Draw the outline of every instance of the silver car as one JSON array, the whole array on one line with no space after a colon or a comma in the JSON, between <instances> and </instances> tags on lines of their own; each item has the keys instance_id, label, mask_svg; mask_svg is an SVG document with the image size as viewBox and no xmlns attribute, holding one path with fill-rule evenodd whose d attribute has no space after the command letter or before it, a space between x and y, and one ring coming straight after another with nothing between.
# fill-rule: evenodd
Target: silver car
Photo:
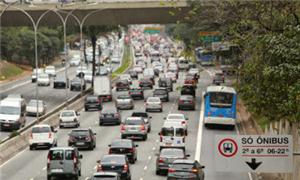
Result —
<instances>
[{"instance_id":1,"label":"silver car","mask_svg":"<svg viewBox=\"0 0 300 180\"><path fill-rule=\"evenodd\" d=\"M132 97L129 95L119 95L116 99L116 107L119 109L134 109L134 103Z\"/></svg>"},{"instance_id":2,"label":"silver car","mask_svg":"<svg viewBox=\"0 0 300 180\"><path fill-rule=\"evenodd\" d=\"M147 131L145 122L143 118L144 117L127 117L129 118L125 119L121 126L121 137L122 139L131 138L141 138L145 141L147 138Z\"/></svg>"},{"instance_id":3,"label":"silver car","mask_svg":"<svg viewBox=\"0 0 300 180\"><path fill-rule=\"evenodd\" d=\"M46 105L44 101L40 100L37 100L34 99L30 100L26 107L27 116L28 115L36 115L38 113L40 115L44 115L46 112ZM38 107L37 105L38 103Z\"/></svg>"},{"instance_id":4,"label":"silver car","mask_svg":"<svg viewBox=\"0 0 300 180\"><path fill-rule=\"evenodd\" d=\"M64 176L72 177L76 179L80 176L81 176L81 163L82 155L80 155L76 147L54 147L56 148L51 148L48 153L47 160L47 180L51 180L53 176L54 177L59 177Z\"/></svg>"},{"instance_id":5,"label":"silver car","mask_svg":"<svg viewBox=\"0 0 300 180\"><path fill-rule=\"evenodd\" d=\"M145 108L146 112L151 111L155 111L157 110L161 112L163 111L163 108L161 100L159 97L148 97L147 102L146 100Z\"/></svg>"}]
</instances>

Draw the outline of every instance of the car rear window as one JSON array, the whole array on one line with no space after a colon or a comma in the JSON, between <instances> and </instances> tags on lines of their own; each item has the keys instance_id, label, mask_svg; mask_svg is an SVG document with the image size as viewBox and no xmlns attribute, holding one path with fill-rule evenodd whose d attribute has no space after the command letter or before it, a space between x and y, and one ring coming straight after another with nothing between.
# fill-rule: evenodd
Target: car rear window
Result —
<instances>
[{"instance_id":1,"label":"car rear window","mask_svg":"<svg viewBox=\"0 0 300 180\"><path fill-rule=\"evenodd\" d=\"M125 164L125 158L124 158L120 156L104 156L101 161L101 164Z\"/></svg>"},{"instance_id":2,"label":"car rear window","mask_svg":"<svg viewBox=\"0 0 300 180\"><path fill-rule=\"evenodd\" d=\"M87 97L86 100L88 102L98 102L98 98L93 96L94 97Z\"/></svg>"},{"instance_id":3,"label":"car rear window","mask_svg":"<svg viewBox=\"0 0 300 180\"><path fill-rule=\"evenodd\" d=\"M114 141L111 143L111 147L124 147L131 148L132 147L132 143L129 141Z\"/></svg>"},{"instance_id":4,"label":"car rear window","mask_svg":"<svg viewBox=\"0 0 300 180\"><path fill-rule=\"evenodd\" d=\"M119 99L130 99L132 98L128 95L120 95L116 98Z\"/></svg>"},{"instance_id":5,"label":"car rear window","mask_svg":"<svg viewBox=\"0 0 300 180\"><path fill-rule=\"evenodd\" d=\"M68 111L66 112L62 112L61 116L66 117L70 117L74 116L74 112L72 111Z\"/></svg>"},{"instance_id":6,"label":"car rear window","mask_svg":"<svg viewBox=\"0 0 300 180\"><path fill-rule=\"evenodd\" d=\"M176 136L184 136L185 134L185 132L183 128L177 128L175 132L176 134Z\"/></svg>"},{"instance_id":7,"label":"car rear window","mask_svg":"<svg viewBox=\"0 0 300 180\"><path fill-rule=\"evenodd\" d=\"M48 127L35 127L32 129L32 133L46 133L51 132L50 128Z\"/></svg>"},{"instance_id":8,"label":"car rear window","mask_svg":"<svg viewBox=\"0 0 300 180\"><path fill-rule=\"evenodd\" d=\"M132 115L134 117L143 117L147 118L148 116L148 114L147 113L139 112L133 112Z\"/></svg>"},{"instance_id":9,"label":"car rear window","mask_svg":"<svg viewBox=\"0 0 300 180\"><path fill-rule=\"evenodd\" d=\"M89 134L88 130L75 130L71 131L70 135L73 136L85 136L89 135Z\"/></svg>"},{"instance_id":10,"label":"car rear window","mask_svg":"<svg viewBox=\"0 0 300 180\"><path fill-rule=\"evenodd\" d=\"M182 149L169 149L165 148L167 149L162 149L161 154L160 152L160 156L164 157L168 156L166 157L172 157L170 156L177 157L182 157L182 158L184 157L184 153Z\"/></svg>"},{"instance_id":11,"label":"car rear window","mask_svg":"<svg viewBox=\"0 0 300 180\"><path fill-rule=\"evenodd\" d=\"M52 150L49 152L49 156L47 156L51 159L49 160L63 160L64 158L64 150Z\"/></svg>"},{"instance_id":12,"label":"car rear window","mask_svg":"<svg viewBox=\"0 0 300 180\"><path fill-rule=\"evenodd\" d=\"M68 160L73 160L75 155L74 151L72 150L65 150L65 159Z\"/></svg>"},{"instance_id":13,"label":"car rear window","mask_svg":"<svg viewBox=\"0 0 300 180\"><path fill-rule=\"evenodd\" d=\"M184 119L183 116L177 115L170 115L169 114L168 119Z\"/></svg>"},{"instance_id":14,"label":"car rear window","mask_svg":"<svg viewBox=\"0 0 300 180\"><path fill-rule=\"evenodd\" d=\"M162 128L161 134L163 135L161 136L174 136L174 128Z\"/></svg>"},{"instance_id":15,"label":"car rear window","mask_svg":"<svg viewBox=\"0 0 300 180\"><path fill-rule=\"evenodd\" d=\"M184 164L176 163L174 164L173 164L172 168L177 169L183 169L188 170L193 168L193 164Z\"/></svg>"},{"instance_id":16,"label":"car rear window","mask_svg":"<svg viewBox=\"0 0 300 180\"><path fill-rule=\"evenodd\" d=\"M143 123L143 121L139 119L133 119L135 120L131 119L127 119L125 122L126 125L142 125Z\"/></svg>"}]
</instances>

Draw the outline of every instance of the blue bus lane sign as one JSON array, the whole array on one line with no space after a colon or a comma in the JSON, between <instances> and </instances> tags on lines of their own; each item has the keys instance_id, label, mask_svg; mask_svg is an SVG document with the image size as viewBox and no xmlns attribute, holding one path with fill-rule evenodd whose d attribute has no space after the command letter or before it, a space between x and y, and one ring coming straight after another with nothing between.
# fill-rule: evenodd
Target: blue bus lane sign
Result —
<instances>
[{"instance_id":1,"label":"blue bus lane sign","mask_svg":"<svg viewBox=\"0 0 300 180\"><path fill-rule=\"evenodd\" d=\"M215 161L213 164L214 168L219 172L255 172L278 173L287 173L292 172L293 168L293 145L292 136L288 135L216 135L215 140L214 147Z\"/></svg>"}]
</instances>

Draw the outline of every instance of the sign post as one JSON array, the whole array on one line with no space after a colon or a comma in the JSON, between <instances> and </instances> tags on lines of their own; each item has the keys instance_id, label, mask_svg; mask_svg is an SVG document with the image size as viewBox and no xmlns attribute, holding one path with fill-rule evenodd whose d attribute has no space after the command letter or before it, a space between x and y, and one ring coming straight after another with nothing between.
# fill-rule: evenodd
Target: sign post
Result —
<instances>
[{"instance_id":1,"label":"sign post","mask_svg":"<svg viewBox=\"0 0 300 180\"><path fill-rule=\"evenodd\" d=\"M261 135L263 136L255 135L215 135L215 162L217 171L222 172L266 172L270 173L291 172L293 171L293 154L292 137L289 135Z\"/></svg>"}]
</instances>

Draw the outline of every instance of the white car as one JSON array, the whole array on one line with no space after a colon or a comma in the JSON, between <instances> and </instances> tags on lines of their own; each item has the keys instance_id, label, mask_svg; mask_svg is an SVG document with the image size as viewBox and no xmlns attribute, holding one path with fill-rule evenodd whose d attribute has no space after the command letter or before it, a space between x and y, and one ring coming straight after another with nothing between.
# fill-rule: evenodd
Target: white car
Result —
<instances>
[{"instance_id":1,"label":"white car","mask_svg":"<svg viewBox=\"0 0 300 180\"><path fill-rule=\"evenodd\" d=\"M161 99L158 97L148 97L146 102L145 105L145 110L146 112L155 110L159 110L161 112L163 111L163 107Z\"/></svg>"},{"instance_id":2,"label":"white car","mask_svg":"<svg viewBox=\"0 0 300 180\"><path fill-rule=\"evenodd\" d=\"M168 71L165 75L166 78L171 78L172 82L176 82L177 81L177 77L175 73L170 71Z\"/></svg>"},{"instance_id":3,"label":"white car","mask_svg":"<svg viewBox=\"0 0 300 180\"><path fill-rule=\"evenodd\" d=\"M79 117L79 113L77 111L73 110L65 110L61 111L61 112L59 116L59 126L60 128L65 127L78 127L80 126Z\"/></svg>"},{"instance_id":4,"label":"white car","mask_svg":"<svg viewBox=\"0 0 300 180\"><path fill-rule=\"evenodd\" d=\"M45 71L45 73L49 75L51 77L55 77L56 75L56 71L55 66L46 66Z\"/></svg>"},{"instance_id":5,"label":"white car","mask_svg":"<svg viewBox=\"0 0 300 180\"><path fill-rule=\"evenodd\" d=\"M80 61L81 61L79 56L79 58L75 56L73 57L72 58L69 63L71 67L72 66L79 66L80 65Z\"/></svg>"},{"instance_id":6,"label":"white car","mask_svg":"<svg viewBox=\"0 0 300 180\"><path fill-rule=\"evenodd\" d=\"M33 69L31 77L32 81L32 82L36 82L37 78L37 75L44 73L44 69L40 68L36 69Z\"/></svg>"},{"instance_id":7,"label":"white car","mask_svg":"<svg viewBox=\"0 0 300 180\"><path fill-rule=\"evenodd\" d=\"M50 79L48 74L44 73L43 74L39 74L37 80L37 84L40 86L49 86L50 84Z\"/></svg>"},{"instance_id":8,"label":"white car","mask_svg":"<svg viewBox=\"0 0 300 180\"><path fill-rule=\"evenodd\" d=\"M89 83L91 83L93 79L93 72L89 70L87 70L84 75L84 80Z\"/></svg>"},{"instance_id":9,"label":"white car","mask_svg":"<svg viewBox=\"0 0 300 180\"><path fill-rule=\"evenodd\" d=\"M79 66L78 68L77 66L76 72L76 76L79 76L80 73L84 73L85 74L88 70L86 66Z\"/></svg>"},{"instance_id":10,"label":"white car","mask_svg":"<svg viewBox=\"0 0 300 180\"><path fill-rule=\"evenodd\" d=\"M115 56L111 57L111 63L114 63L119 64L120 62L120 57L116 57Z\"/></svg>"},{"instance_id":11,"label":"white car","mask_svg":"<svg viewBox=\"0 0 300 180\"><path fill-rule=\"evenodd\" d=\"M33 99L31 100L30 100L26 107L26 111L27 115L36 115L38 113L40 115L44 115L46 112L46 103L45 105L44 101L40 100L36 101L38 100ZM38 108L37 106L38 104Z\"/></svg>"},{"instance_id":12,"label":"white car","mask_svg":"<svg viewBox=\"0 0 300 180\"><path fill-rule=\"evenodd\" d=\"M132 83L132 79L130 75L128 74L123 74L120 76L120 80L127 80L131 85Z\"/></svg>"},{"instance_id":13,"label":"white car","mask_svg":"<svg viewBox=\"0 0 300 180\"><path fill-rule=\"evenodd\" d=\"M143 71L143 70L142 66L138 65L136 65L133 67L133 71L137 72L138 73L142 73Z\"/></svg>"},{"instance_id":14,"label":"white car","mask_svg":"<svg viewBox=\"0 0 300 180\"><path fill-rule=\"evenodd\" d=\"M184 128L177 122L170 122L165 121L163 126L159 134L160 138L159 147L160 145L160 150L163 148L182 148L184 151L185 149L185 140L186 136Z\"/></svg>"},{"instance_id":15,"label":"white car","mask_svg":"<svg viewBox=\"0 0 300 180\"><path fill-rule=\"evenodd\" d=\"M163 119L166 119L166 122L177 122L181 123L185 130L186 136L188 131L187 128L187 122L188 118L187 117L186 118L184 114L176 113L172 113L168 114L169 115L165 118Z\"/></svg>"},{"instance_id":16,"label":"white car","mask_svg":"<svg viewBox=\"0 0 300 180\"><path fill-rule=\"evenodd\" d=\"M29 146L30 150L32 150L38 147L45 147L50 148L54 146L57 146L57 139L56 132L57 132L52 126L45 124L40 124L32 127L29 139Z\"/></svg>"}]
</instances>

